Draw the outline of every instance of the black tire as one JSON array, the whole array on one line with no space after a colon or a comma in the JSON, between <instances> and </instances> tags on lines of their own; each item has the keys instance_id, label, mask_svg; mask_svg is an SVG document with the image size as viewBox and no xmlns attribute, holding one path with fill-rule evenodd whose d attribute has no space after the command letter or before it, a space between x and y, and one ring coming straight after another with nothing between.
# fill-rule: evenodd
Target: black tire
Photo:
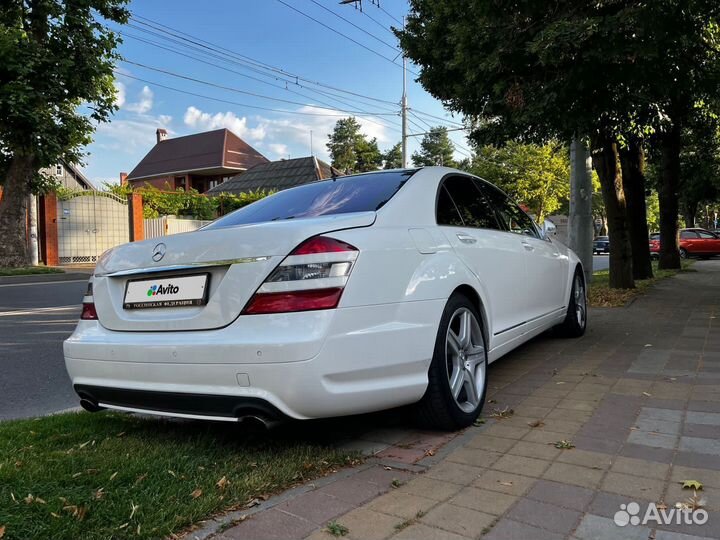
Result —
<instances>
[{"instance_id":1,"label":"black tire","mask_svg":"<svg viewBox=\"0 0 720 540\"><path fill-rule=\"evenodd\" d=\"M679 251L679 255L681 259L688 259L689 257L689 255L686 249L684 248L680 248Z\"/></svg>"},{"instance_id":2,"label":"black tire","mask_svg":"<svg viewBox=\"0 0 720 540\"><path fill-rule=\"evenodd\" d=\"M423 397L415 406L415 411L417 419L422 426L442 430L453 431L470 426L480 415L485 399L487 387L487 342L480 313L470 300L462 294L455 294L448 301L443 312L437 334L433 357L428 374L428 386ZM448 333L451 322L455 323L455 318L462 314L465 310L469 311L477 322L483 343L482 360L476 364L476 369L482 368L483 378L481 391L477 393L479 399L476 407L472 410L463 410L454 397L450 387L449 365L448 342ZM464 384L460 396L466 390ZM471 404L469 399L465 405Z\"/></svg>"},{"instance_id":3,"label":"black tire","mask_svg":"<svg viewBox=\"0 0 720 540\"><path fill-rule=\"evenodd\" d=\"M564 337L574 338L581 337L585 332L587 325L587 302L585 282L582 270L578 267L575 272L573 279L569 302L565 319L557 328L560 335ZM580 304L583 316L579 316L578 304ZM580 286L580 292L578 297L577 291ZM577 301L582 297L582 302Z\"/></svg>"}]
</instances>

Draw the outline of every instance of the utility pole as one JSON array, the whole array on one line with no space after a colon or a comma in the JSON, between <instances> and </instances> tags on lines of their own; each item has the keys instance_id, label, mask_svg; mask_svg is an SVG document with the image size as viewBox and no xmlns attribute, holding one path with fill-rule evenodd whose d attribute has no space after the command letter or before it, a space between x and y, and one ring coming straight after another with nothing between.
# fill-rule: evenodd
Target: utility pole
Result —
<instances>
[{"instance_id":1,"label":"utility pole","mask_svg":"<svg viewBox=\"0 0 720 540\"><path fill-rule=\"evenodd\" d=\"M407 113L408 109L407 102L407 85L406 80L407 76L407 59L403 51L402 61L403 65L402 99L401 100L402 132L401 144L402 152L402 168L408 168L407 140ZM405 28L405 18L403 15L403 32Z\"/></svg>"},{"instance_id":2,"label":"utility pole","mask_svg":"<svg viewBox=\"0 0 720 540\"><path fill-rule=\"evenodd\" d=\"M577 254L583 265L586 283L591 283L593 270L593 259L592 246L593 238L592 197L593 192L592 181L592 161L589 153L582 141L576 137L571 141L570 152L571 156L570 183L570 206L568 220L568 246Z\"/></svg>"},{"instance_id":3,"label":"utility pole","mask_svg":"<svg viewBox=\"0 0 720 540\"><path fill-rule=\"evenodd\" d=\"M403 72L401 105L402 133L401 138L402 168L407 168L409 165L407 146L408 135L407 130L407 116L408 112L407 91L407 58L402 50L402 66ZM340 0L339 5L346 5L352 4L361 12L363 11L362 0ZM380 0L371 0L372 4L380 7ZM402 24L403 32L405 29L405 25L406 17L403 15Z\"/></svg>"}]
</instances>

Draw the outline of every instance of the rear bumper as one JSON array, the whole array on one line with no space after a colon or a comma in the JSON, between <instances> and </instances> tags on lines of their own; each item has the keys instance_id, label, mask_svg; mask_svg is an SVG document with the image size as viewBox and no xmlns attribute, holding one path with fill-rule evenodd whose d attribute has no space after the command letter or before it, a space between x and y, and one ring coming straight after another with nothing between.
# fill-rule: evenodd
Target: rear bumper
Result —
<instances>
[{"instance_id":1,"label":"rear bumper","mask_svg":"<svg viewBox=\"0 0 720 540\"><path fill-rule=\"evenodd\" d=\"M446 301L433 300L293 314L244 316L225 329L197 332L116 332L105 329L95 321L81 321L75 332L65 343L66 366L77 392L98 405L123 410L142 410L153 413L216 419L233 419L244 406L258 405L297 419L306 419L364 413L411 403L421 398L427 385L427 372L433 351L437 326ZM248 334L247 324L257 330Z\"/></svg>"}]
</instances>

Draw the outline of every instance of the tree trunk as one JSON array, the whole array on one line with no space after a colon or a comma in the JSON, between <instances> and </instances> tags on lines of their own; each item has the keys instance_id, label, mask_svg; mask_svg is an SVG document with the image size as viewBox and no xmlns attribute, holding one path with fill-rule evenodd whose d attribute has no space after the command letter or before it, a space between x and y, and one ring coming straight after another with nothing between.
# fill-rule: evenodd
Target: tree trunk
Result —
<instances>
[{"instance_id":1,"label":"tree trunk","mask_svg":"<svg viewBox=\"0 0 720 540\"><path fill-rule=\"evenodd\" d=\"M632 268L632 258L627 220L625 195L623 189L617 141L601 137L594 141L592 154L594 166L600 180L602 193L608 222L610 245L609 268L609 287L614 288L628 289L635 287Z\"/></svg>"},{"instance_id":2,"label":"tree trunk","mask_svg":"<svg viewBox=\"0 0 720 540\"><path fill-rule=\"evenodd\" d=\"M682 267L679 255L678 226L680 159L680 127L675 124L669 132L664 134L660 137L661 159L661 179L658 192L659 198L660 242L659 269L678 269Z\"/></svg>"},{"instance_id":3,"label":"tree trunk","mask_svg":"<svg viewBox=\"0 0 720 540\"><path fill-rule=\"evenodd\" d=\"M620 151L622 170L622 181L626 199L628 224L631 247L634 279L648 279L653 277L650 253L648 248L649 234L647 223L647 216L645 196L645 158L641 140L631 138L627 147Z\"/></svg>"},{"instance_id":4,"label":"tree trunk","mask_svg":"<svg viewBox=\"0 0 720 540\"><path fill-rule=\"evenodd\" d=\"M578 256L582 262L585 275L586 283L591 283L593 275L593 236L594 230L593 226L592 205L593 190L592 179L592 167L589 154L584 143L576 137L571 141L570 152L571 161L570 180L570 197L568 223L568 245Z\"/></svg>"},{"instance_id":5,"label":"tree trunk","mask_svg":"<svg viewBox=\"0 0 720 540\"><path fill-rule=\"evenodd\" d=\"M682 205L683 209L683 215L685 223L685 228L691 228L695 227L695 217L697 213L697 210L699 203L694 201L687 201Z\"/></svg>"},{"instance_id":6,"label":"tree trunk","mask_svg":"<svg viewBox=\"0 0 720 540\"><path fill-rule=\"evenodd\" d=\"M0 267L20 267L29 265L29 259L26 238L26 215L28 195L30 194L30 180L35 171L33 157L25 155L16 155L11 161L4 186L3 196L0 202L0 260Z\"/></svg>"}]
</instances>

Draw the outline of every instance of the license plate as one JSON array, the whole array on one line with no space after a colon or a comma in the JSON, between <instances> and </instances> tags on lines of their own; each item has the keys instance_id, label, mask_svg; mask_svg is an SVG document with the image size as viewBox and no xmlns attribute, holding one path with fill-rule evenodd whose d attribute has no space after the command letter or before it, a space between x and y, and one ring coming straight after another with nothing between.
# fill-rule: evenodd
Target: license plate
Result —
<instances>
[{"instance_id":1,"label":"license plate","mask_svg":"<svg viewBox=\"0 0 720 540\"><path fill-rule=\"evenodd\" d=\"M189 276L160 278L128 281L123 305L123 309L167 308L176 307L205 305L207 301L208 281L208 273Z\"/></svg>"}]
</instances>

